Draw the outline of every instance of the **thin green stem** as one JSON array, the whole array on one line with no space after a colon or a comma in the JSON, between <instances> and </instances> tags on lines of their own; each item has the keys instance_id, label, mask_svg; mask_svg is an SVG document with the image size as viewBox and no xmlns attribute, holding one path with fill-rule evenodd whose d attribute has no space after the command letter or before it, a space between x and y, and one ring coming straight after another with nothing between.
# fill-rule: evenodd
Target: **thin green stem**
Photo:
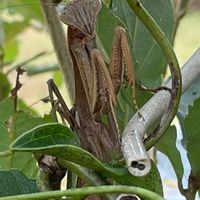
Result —
<instances>
[{"instance_id":1,"label":"thin green stem","mask_svg":"<svg viewBox=\"0 0 200 200\"><path fill-rule=\"evenodd\" d=\"M64 160L65 159L58 159L58 161L59 165L70 170L71 171L76 174L84 180L87 184L92 185L105 185L110 184L106 181L101 177L93 171L90 169L83 167L82 166L72 162Z\"/></svg>"},{"instance_id":2,"label":"thin green stem","mask_svg":"<svg viewBox=\"0 0 200 200\"><path fill-rule=\"evenodd\" d=\"M63 159L58 159L58 161L59 165L65 168L66 168L71 171L75 174L79 175L77 176L79 177L85 181L88 185L92 186L97 185L95 186L105 185L109 185L109 182L108 182L103 178L95 172L92 170L81 166L75 163L68 161L67 161ZM112 200L116 199L116 195L115 195L108 194L104 195L106 200Z\"/></svg>"},{"instance_id":3,"label":"thin green stem","mask_svg":"<svg viewBox=\"0 0 200 200\"><path fill-rule=\"evenodd\" d=\"M26 65L31 62L41 57L49 54L51 52L48 52L44 51L46 52L41 52L37 54L30 58L29 58L26 60L22 62L17 64L6 72L6 76L7 75L11 72L16 69L20 66L22 67L22 66Z\"/></svg>"},{"instance_id":4,"label":"thin green stem","mask_svg":"<svg viewBox=\"0 0 200 200\"><path fill-rule=\"evenodd\" d=\"M47 65L45 67L43 66L37 66L37 68L33 65L29 65L26 69L27 75L30 76L34 76L38 74L49 72L53 72L59 70L59 68L58 64L51 64Z\"/></svg>"},{"instance_id":5,"label":"thin green stem","mask_svg":"<svg viewBox=\"0 0 200 200\"><path fill-rule=\"evenodd\" d=\"M71 189L63 191L53 191L37 193L28 194L20 195L5 197L0 197L0 200L42 200L52 198L65 197L82 197L82 198L87 196L93 194L101 195L107 193L118 193L135 194L140 197L151 200L164 200L164 198L153 192L142 188L130 186L109 186L105 185L107 186L89 187L82 188L76 189Z\"/></svg>"},{"instance_id":6,"label":"thin green stem","mask_svg":"<svg viewBox=\"0 0 200 200\"><path fill-rule=\"evenodd\" d=\"M0 157L5 157L10 156L14 153L13 152L9 150L5 150L7 151L0 152Z\"/></svg>"},{"instance_id":7,"label":"thin green stem","mask_svg":"<svg viewBox=\"0 0 200 200\"><path fill-rule=\"evenodd\" d=\"M152 135L145 141L145 145L147 149L149 149L157 143L164 134L166 129L168 128L177 112L178 106L179 105L182 88L182 84L181 73L177 59L172 46L166 36L159 27L154 20L145 9L141 4L139 0L128 0L128 2L130 6L133 10L139 19L141 20L151 33L154 38L160 46L169 64L170 69L171 73L172 79L171 99L170 104L163 120L162 121L157 133L153 136Z\"/></svg>"}]
</instances>

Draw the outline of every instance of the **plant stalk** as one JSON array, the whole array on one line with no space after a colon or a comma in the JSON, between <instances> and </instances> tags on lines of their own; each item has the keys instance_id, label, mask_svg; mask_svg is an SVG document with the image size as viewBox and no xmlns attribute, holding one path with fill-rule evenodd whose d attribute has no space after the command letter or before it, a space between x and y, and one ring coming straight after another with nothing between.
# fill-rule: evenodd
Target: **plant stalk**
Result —
<instances>
[{"instance_id":1,"label":"plant stalk","mask_svg":"<svg viewBox=\"0 0 200 200\"><path fill-rule=\"evenodd\" d=\"M0 197L0 200L42 200L52 198L65 197L84 197L93 194L101 195L107 193L120 193L135 194L146 199L153 200L164 200L164 198L157 194L149 190L137 187L129 186L98 186L96 187L88 187L77 189L72 189L60 191L52 191L37 193L28 194L20 195L5 197Z\"/></svg>"},{"instance_id":2,"label":"plant stalk","mask_svg":"<svg viewBox=\"0 0 200 200\"><path fill-rule=\"evenodd\" d=\"M68 51L67 43L64 31L62 25L61 25L58 13L55 7L50 4L49 5L49 0L40 0L41 5L46 19L54 49L62 72L63 74L66 87L69 98L71 102L70 102L72 105L74 98L74 72L71 60L71 58Z\"/></svg>"}]
</instances>

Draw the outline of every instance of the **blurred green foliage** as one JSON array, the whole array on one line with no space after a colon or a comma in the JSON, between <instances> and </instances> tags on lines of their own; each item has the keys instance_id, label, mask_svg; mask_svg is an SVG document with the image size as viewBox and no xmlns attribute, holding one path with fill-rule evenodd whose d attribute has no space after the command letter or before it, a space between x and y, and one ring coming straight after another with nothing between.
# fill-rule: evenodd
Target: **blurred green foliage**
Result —
<instances>
[{"instance_id":1,"label":"blurred green foliage","mask_svg":"<svg viewBox=\"0 0 200 200\"><path fill-rule=\"evenodd\" d=\"M46 27L42 12L39 4L39 0L1 0L0 7L0 109L0 153L6 151L11 143L20 135L38 125L51 121L50 116L41 117L37 116L37 111L30 109L24 102L22 98L18 103L18 108L25 111L15 111L13 99L9 97L11 86L8 76L9 72L17 67L16 60L19 55L21 45L18 39L18 35L23 35L23 31L31 27L33 29L39 31L46 31ZM114 30L117 25L123 26L127 31L130 46L135 69L137 82L149 87L158 87L163 81L167 65L166 61L159 47L148 31L133 13L125 0L105 0L106 5L104 5L98 18L97 29L97 42L98 46L102 51L107 64L111 53ZM178 114L183 132L183 140L192 169L195 175L199 176L198 152L199 144L198 126L199 112L199 86L200 82L198 81L183 95ZM200 13L198 13L188 15L180 24L175 41L175 47L177 50L181 63L191 54L191 49L194 50L199 43L199 34L194 34L200 32L200 26L198 26L200 18ZM172 2L169 0L156 0L151 4L147 1L141 0L144 6L165 33L169 40L171 41L174 19ZM36 163L31 154L23 153L16 153L0 159L0 167L5 169L16 168L20 170L29 177L35 177L37 172ZM176 138L176 128L170 127L166 135L157 146L159 150L168 156L174 168L178 178L182 178L183 174L183 163L181 163L180 155L175 146ZM118 103L116 109L116 113L121 133L128 121L135 111L132 100L132 89L127 86L126 79L123 84L127 87L122 87L118 95ZM48 52L40 52L26 60L21 61L22 67L26 68L29 76L52 71L54 71L54 77L58 85L61 86L63 82L61 74L58 70L58 65L57 61L46 65L40 64L32 64L31 61L36 60L46 56ZM151 96L151 94L137 90L136 92L139 105L142 106ZM155 190L161 194L161 189L159 175L155 166L154 186L158 188ZM19 178L24 179L23 175L16 171L6 171L6 176L4 171L0 171L0 175L11 177L13 174ZM34 182L28 179L24 181L34 190ZM192 32L188 31L188 27L192 27ZM13 123L14 120L13 128L8 126ZM144 180L151 181L148 178ZM1 194L6 191L0 191ZM16 190L18 194L21 192ZM188 109L188 105L191 105ZM84 163L89 164L85 161Z\"/></svg>"}]
</instances>

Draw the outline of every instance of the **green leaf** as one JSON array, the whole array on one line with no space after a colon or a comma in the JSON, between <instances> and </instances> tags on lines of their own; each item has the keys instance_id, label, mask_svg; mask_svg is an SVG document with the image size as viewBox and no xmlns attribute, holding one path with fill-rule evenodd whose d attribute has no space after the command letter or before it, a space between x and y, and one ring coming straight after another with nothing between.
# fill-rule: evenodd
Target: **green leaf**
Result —
<instances>
[{"instance_id":1,"label":"green leaf","mask_svg":"<svg viewBox=\"0 0 200 200\"><path fill-rule=\"evenodd\" d=\"M188 111L189 105L193 105L194 100L200 97L200 81L198 80L190 86L184 93L181 97L181 98L178 110L177 116L179 120L183 136L182 143L185 148L187 141L185 139L187 138L184 125L184 121L187 115L188 115Z\"/></svg>"},{"instance_id":2,"label":"green leaf","mask_svg":"<svg viewBox=\"0 0 200 200\"><path fill-rule=\"evenodd\" d=\"M12 99L10 98L9 98L2 101L0 103L0 112L1 110L0 119L0 139L1 137L0 144L0 151L4 151L8 149L9 144L10 140L7 130L7 121L14 111L14 103ZM1 158L0 160L0 169L1 167Z\"/></svg>"},{"instance_id":3,"label":"green leaf","mask_svg":"<svg viewBox=\"0 0 200 200\"><path fill-rule=\"evenodd\" d=\"M15 139L21 135L23 133L29 130L38 125L49 122L51 120L49 116L45 116L44 118L36 117L34 117L29 114L22 111L20 111L16 113L14 113L14 102L12 98L8 98L1 102L0 103L0 109L1 113L0 118L0 139L1 137L0 144L0 151L4 151L8 150L9 146L13 141L13 139ZM36 161L33 159L32 154L28 153L22 153L17 152L7 157L1 157L0 160L0 168L8 169L12 168L16 168L19 169L28 176L33 177L36 175L37 171ZM13 125L13 121L14 119L15 123Z\"/></svg>"},{"instance_id":4,"label":"green leaf","mask_svg":"<svg viewBox=\"0 0 200 200\"><path fill-rule=\"evenodd\" d=\"M61 87L64 81L63 80L63 75L61 71L59 70L55 71L54 74L53 79L57 86L57 87Z\"/></svg>"},{"instance_id":5,"label":"green leaf","mask_svg":"<svg viewBox=\"0 0 200 200\"><path fill-rule=\"evenodd\" d=\"M42 119L42 117L35 117L30 115L30 114L23 111L19 111L16 115L17 120L16 121L16 138L17 138L25 132L41 124L45 124L46 123L51 122L51 117L49 115L45 115Z\"/></svg>"},{"instance_id":6,"label":"green leaf","mask_svg":"<svg viewBox=\"0 0 200 200\"><path fill-rule=\"evenodd\" d=\"M4 63L9 63L13 62L16 58L18 54L19 50L19 44L17 40L15 39L11 39L13 40L6 41L4 47Z\"/></svg>"},{"instance_id":7,"label":"green leaf","mask_svg":"<svg viewBox=\"0 0 200 200\"><path fill-rule=\"evenodd\" d=\"M108 6L109 6L112 0L103 0L104 4Z\"/></svg>"},{"instance_id":8,"label":"green leaf","mask_svg":"<svg viewBox=\"0 0 200 200\"><path fill-rule=\"evenodd\" d=\"M62 124L56 123L50 123L48 124L43 124L39 126L32 128L34 129L29 130L19 137L11 146L16 148L16 147L21 149L25 148L31 148L29 149L40 147L47 147L57 145L57 144L62 145L67 143L70 145L80 146L76 136L71 129Z\"/></svg>"},{"instance_id":9,"label":"green leaf","mask_svg":"<svg viewBox=\"0 0 200 200\"><path fill-rule=\"evenodd\" d=\"M117 96L117 105L115 110L118 123L121 134L130 119L136 111L136 109L132 99L133 96L132 95L133 91L132 88L127 86L128 87L122 87ZM137 89L136 90L136 99L139 107L141 107L146 101L152 97L152 93L151 95L149 92L141 91Z\"/></svg>"},{"instance_id":10,"label":"green leaf","mask_svg":"<svg viewBox=\"0 0 200 200\"><path fill-rule=\"evenodd\" d=\"M118 16L122 20L126 27L128 31L128 35L130 36L130 47L133 51L134 62L138 64L134 67L136 67L137 79L141 81L145 86L152 88L157 87L161 84L162 76L165 71L166 65L166 60L160 48L152 36L147 29L132 11L127 2L123 0L112 0L112 4L111 8L114 14ZM141 0L142 4L158 24L163 31L170 40L172 39L173 26L174 22L174 17L171 0L156 0L152 3L146 0Z\"/></svg>"},{"instance_id":11,"label":"green leaf","mask_svg":"<svg viewBox=\"0 0 200 200\"><path fill-rule=\"evenodd\" d=\"M28 0L30 1L24 0L15 0L13 1L9 1L7 4L7 8L10 14L14 14L18 13L23 16L26 21L27 21L34 18L40 21L44 22L44 20L42 12L40 7L40 3L39 0Z\"/></svg>"},{"instance_id":12,"label":"green leaf","mask_svg":"<svg viewBox=\"0 0 200 200\"><path fill-rule=\"evenodd\" d=\"M0 190L0 197L16 195L25 194L31 193L38 192L35 181L27 178L26 176L19 171L14 169L12 170L0 170L0 181L1 185Z\"/></svg>"},{"instance_id":13,"label":"green leaf","mask_svg":"<svg viewBox=\"0 0 200 200\"><path fill-rule=\"evenodd\" d=\"M1 101L6 98L9 94L10 92L11 86L8 80L6 75L0 72L0 101Z\"/></svg>"},{"instance_id":14,"label":"green leaf","mask_svg":"<svg viewBox=\"0 0 200 200\"><path fill-rule=\"evenodd\" d=\"M200 175L199 149L200 139L199 131L200 107L200 98L199 98L194 102L193 106L189 106L189 112L183 123L185 129L185 133L184 138L186 144L187 156L189 160L191 167L191 168L193 175Z\"/></svg>"},{"instance_id":15,"label":"green leaf","mask_svg":"<svg viewBox=\"0 0 200 200\"><path fill-rule=\"evenodd\" d=\"M180 103L178 111L178 116L180 116L180 119L185 119L185 118L188 113L188 106L193 104L194 100L198 98L199 96L200 98L200 80L197 80L196 82L191 85L181 97Z\"/></svg>"},{"instance_id":16,"label":"green leaf","mask_svg":"<svg viewBox=\"0 0 200 200\"><path fill-rule=\"evenodd\" d=\"M115 32L116 25L117 26L123 26L123 23L115 16L113 14L109 8L103 4L100 12L98 16L98 20L96 29L97 33L98 36L101 42L106 53L106 57L110 57L112 48L112 44Z\"/></svg>"},{"instance_id":17,"label":"green leaf","mask_svg":"<svg viewBox=\"0 0 200 200\"><path fill-rule=\"evenodd\" d=\"M3 24L5 35L5 41L4 43L8 42L6 41L14 40L17 35L18 34L22 32L26 27L27 29L27 26L29 26L28 22L25 21L17 22L16 21L11 23L5 22Z\"/></svg>"},{"instance_id":18,"label":"green leaf","mask_svg":"<svg viewBox=\"0 0 200 200\"><path fill-rule=\"evenodd\" d=\"M104 164L88 152L79 147L72 131L64 125L52 123L52 124L40 126L29 131L25 133L15 141L11 144L10 149L13 151L19 151L35 153L50 155L62 159L69 161L74 162L82 166L93 170L104 177L110 177L116 181L121 184L127 185L131 185L140 186L147 188L151 188L151 190L155 191L160 194L162 194L162 185L160 179L159 173L155 165L153 164L152 170L147 176L143 177L144 178L131 176L126 168L114 168L106 164ZM45 133L45 137L43 132L46 127L49 131ZM58 130L61 129L61 131Z\"/></svg>"},{"instance_id":19,"label":"green leaf","mask_svg":"<svg viewBox=\"0 0 200 200\"><path fill-rule=\"evenodd\" d=\"M176 127L174 126L170 126L172 127L169 127L166 133L156 146L157 149L166 155L169 159L172 165L178 179L179 178L181 181L182 179L184 171L183 166L181 159L181 156L177 148L176 147Z\"/></svg>"},{"instance_id":20,"label":"green leaf","mask_svg":"<svg viewBox=\"0 0 200 200\"><path fill-rule=\"evenodd\" d=\"M0 123L2 123L2 124L13 114L14 110L14 102L12 98L8 98L0 102L0 112L1 110L0 119Z\"/></svg>"}]
</instances>

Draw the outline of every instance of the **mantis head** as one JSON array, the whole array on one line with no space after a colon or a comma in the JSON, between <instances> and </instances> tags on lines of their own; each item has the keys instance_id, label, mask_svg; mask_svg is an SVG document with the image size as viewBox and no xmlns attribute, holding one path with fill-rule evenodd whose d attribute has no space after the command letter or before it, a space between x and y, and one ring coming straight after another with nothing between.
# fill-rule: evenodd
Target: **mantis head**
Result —
<instances>
[{"instance_id":1,"label":"mantis head","mask_svg":"<svg viewBox=\"0 0 200 200\"><path fill-rule=\"evenodd\" d=\"M94 35L95 27L97 19L98 14L101 8L101 2L98 0L76 0L72 2L71 2L67 5L66 5L61 13L60 18L62 22L68 25L72 28L77 29L82 33L88 36L93 37Z\"/></svg>"}]
</instances>

